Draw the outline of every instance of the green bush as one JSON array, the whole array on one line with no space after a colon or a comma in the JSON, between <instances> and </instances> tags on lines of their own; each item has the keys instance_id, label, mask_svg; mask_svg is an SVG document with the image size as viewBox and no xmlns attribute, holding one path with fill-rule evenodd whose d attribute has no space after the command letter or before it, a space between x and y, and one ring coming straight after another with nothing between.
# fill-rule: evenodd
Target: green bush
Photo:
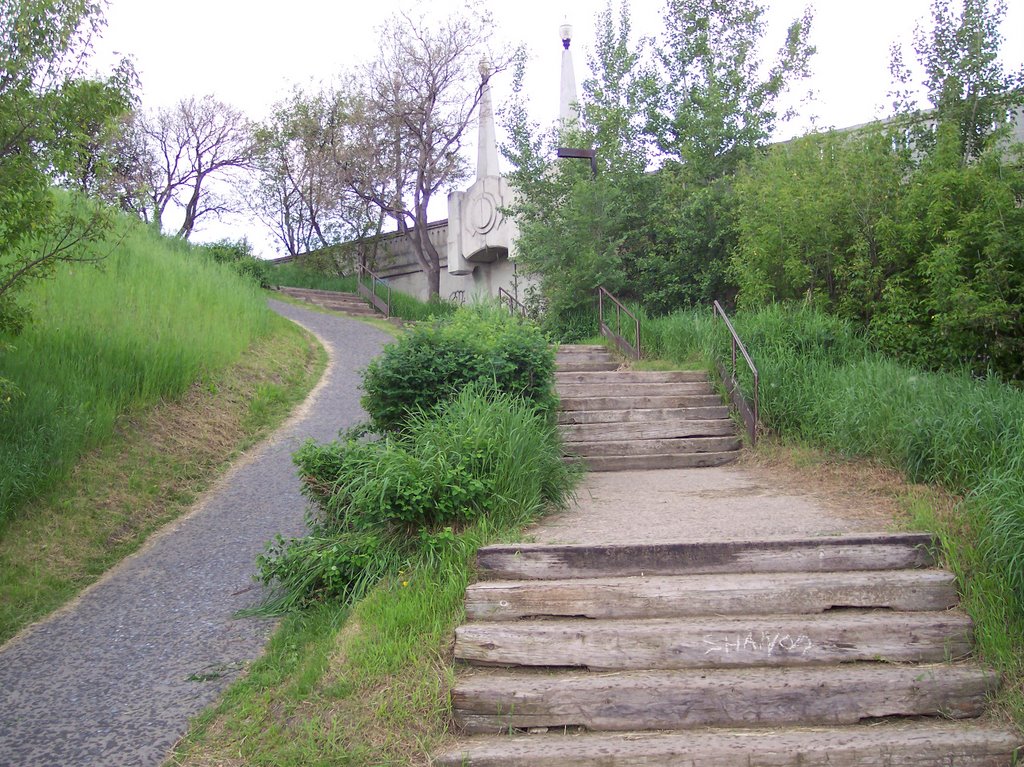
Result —
<instances>
[{"instance_id":1,"label":"green bush","mask_svg":"<svg viewBox=\"0 0 1024 767\"><path fill-rule=\"evenodd\" d=\"M485 384L473 383L429 413L421 411L411 415L404 431L369 443L353 437L322 445L308 441L295 455L305 493L316 509L310 521L314 531L340 532L380 527L410 531L464 525L512 506L530 515L546 503L562 502L568 476L562 464L556 427L535 406L516 396L489 390Z\"/></svg>"},{"instance_id":2,"label":"green bush","mask_svg":"<svg viewBox=\"0 0 1024 767\"><path fill-rule=\"evenodd\" d=\"M278 587L269 605L274 609L287 609L321 599L352 599L365 592L365 588L417 556L430 556L473 524L512 530L537 516L547 506L563 506L570 496L576 472L562 461L557 426L534 405L513 394L497 392L480 383L471 384L431 413L418 412L409 418L405 431L367 442L350 433L344 439L324 445L308 442L295 455L304 490L312 505L309 537L274 541L258 561L261 581Z\"/></svg>"},{"instance_id":3,"label":"green bush","mask_svg":"<svg viewBox=\"0 0 1024 767\"><path fill-rule=\"evenodd\" d=\"M470 382L486 381L499 390L523 396L545 411L554 409L557 401L553 392L554 352L538 328L511 316L507 311L495 304L475 304L461 308L444 322L416 328L386 348L366 369L363 384L364 394L362 402L375 429L381 431L403 429L411 413L430 410L446 400Z\"/></svg>"},{"instance_id":4,"label":"green bush","mask_svg":"<svg viewBox=\"0 0 1024 767\"><path fill-rule=\"evenodd\" d=\"M219 263L229 264L240 276L253 280L256 284L263 288L269 288L271 284L270 279L270 268L263 260L256 258L253 254L251 244L245 238L235 241L226 239L215 243L196 246Z\"/></svg>"}]
</instances>

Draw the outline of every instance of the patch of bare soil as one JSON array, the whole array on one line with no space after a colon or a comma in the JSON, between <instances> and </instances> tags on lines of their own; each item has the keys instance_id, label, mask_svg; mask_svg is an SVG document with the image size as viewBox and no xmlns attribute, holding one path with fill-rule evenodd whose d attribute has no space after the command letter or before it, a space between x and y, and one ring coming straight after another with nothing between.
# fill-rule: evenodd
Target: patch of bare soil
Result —
<instances>
[{"instance_id":1,"label":"patch of bare soil","mask_svg":"<svg viewBox=\"0 0 1024 767\"><path fill-rule=\"evenodd\" d=\"M815 449L784 445L778 442L766 440L761 442L756 450L744 450L737 465L768 483L780 493L809 493L816 497L822 505L846 518L877 522L882 525L906 526L912 523L910 512L914 504L926 502L940 515L949 512L960 499L936 487L908 482L898 471L868 459L848 457Z\"/></svg>"}]
</instances>

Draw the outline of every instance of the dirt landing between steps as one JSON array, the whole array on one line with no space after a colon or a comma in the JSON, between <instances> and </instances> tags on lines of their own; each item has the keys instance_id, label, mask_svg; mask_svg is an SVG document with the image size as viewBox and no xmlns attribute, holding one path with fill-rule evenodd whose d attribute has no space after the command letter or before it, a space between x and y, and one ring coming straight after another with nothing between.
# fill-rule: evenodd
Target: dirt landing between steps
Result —
<instances>
[{"instance_id":1,"label":"dirt landing between steps","mask_svg":"<svg viewBox=\"0 0 1024 767\"><path fill-rule=\"evenodd\" d=\"M758 463L748 455L740 464L711 468L588 473L578 489L576 502L569 510L547 517L526 532L527 539L539 543L602 543L710 541L799 536L822 536L861 532L885 532L899 529L900 511L892 481L869 470L834 471L834 467L794 467L780 462Z\"/></svg>"}]
</instances>

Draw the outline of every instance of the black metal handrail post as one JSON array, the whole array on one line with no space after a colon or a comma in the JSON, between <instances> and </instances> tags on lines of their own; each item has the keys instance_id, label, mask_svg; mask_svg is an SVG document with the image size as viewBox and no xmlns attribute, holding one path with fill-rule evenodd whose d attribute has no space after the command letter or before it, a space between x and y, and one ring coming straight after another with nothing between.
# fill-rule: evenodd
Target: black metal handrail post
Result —
<instances>
[{"instance_id":1,"label":"black metal handrail post","mask_svg":"<svg viewBox=\"0 0 1024 767\"><path fill-rule=\"evenodd\" d=\"M391 286L385 281L372 272L366 265L360 264L357 271L357 290L374 308L383 313L386 319L390 319L391 293ZM386 289L387 298L383 299L376 293L378 284ZM369 278L369 287L363 284L364 275Z\"/></svg>"},{"instance_id":2,"label":"black metal handrail post","mask_svg":"<svg viewBox=\"0 0 1024 767\"><path fill-rule=\"evenodd\" d=\"M502 287L498 288L498 298L500 302L508 306L509 311L513 316L518 312L519 316L523 318L527 318L527 310L525 305L523 304L509 292Z\"/></svg>"},{"instance_id":3,"label":"black metal handrail post","mask_svg":"<svg viewBox=\"0 0 1024 767\"><path fill-rule=\"evenodd\" d=\"M737 358L737 348L751 371L753 378L753 404L752 421L747 421L746 412L743 419L747 422L748 429L751 439L751 444L755 444L759 420L759 372L745 346L739 337L732 324L719 302L715 300L713 304L715 313L723 320L731 336L731 377L733 386L738 393L738 382L736 378Z\"/></svg>"},{"instance_id":4,"label":"black metal handrail post","mask_svg":"<svg viewBox=\"0 0 1024 767\"><path fill-rule=\"evenodd\" d=\"M623 353L630 357L639 360L641 356L640 329L639 319L610 293L602 286L598 286L598 295L599 325L601 334L613 340ZM634 344L630 344L622 334L622 313L634 321ZM615 329L614 332L605 320L604 302L605 296L615 305Z\"/></svg>"}]
</instances>

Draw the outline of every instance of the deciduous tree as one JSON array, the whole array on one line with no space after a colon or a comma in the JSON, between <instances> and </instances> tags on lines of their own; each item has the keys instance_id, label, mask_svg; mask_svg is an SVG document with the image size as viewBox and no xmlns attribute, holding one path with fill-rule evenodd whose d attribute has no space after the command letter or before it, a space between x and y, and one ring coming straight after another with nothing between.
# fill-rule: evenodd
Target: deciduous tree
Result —
<instances>
[{"instance_id":1,"label":"deciduous tree","mask_svg":"<svg viewBox=\"0 0 1024 767\"><path fill-rule=\"evenodd\" d=\"M203 218L215 218L232 209L231 203L214 188L215 183L231 182L232 171L249 168L251 162L253 147L251 126L243 113L209 95L198 99L192 97L184 99L172 108L136 117L135 138L142 144L135 149L142 162L128 179L133 186L124 196L125 201L146 199L147 214L158 227L162 225L165 212L172 201L180 205L185 213L176 235L187 240Z\"/></svg>"},{"instance_id":2,"label":"deciduous tree","mask_svg":"<svg viewBox=\"0 0 1024 767\"><path fill-rule=\"evenodd\" d=\"M109 223L103 211L83 202L59 206L51 184L62 182L91 191L98 169L92 142L107 132L125 110L131 98L125 81L116 74L106 78L87 78L83 73L91 39L103 27L102 3L85 0L0 0L0 333L17 332L27 315L15 300L15 293L31 279L49 275L57 262L94 258L88 243ZM126 63L121 71L131 72Z\"/></svg>"},{"instance_id":3,"label":"deciduous tree","mask_svg":"<svg viewBox=\"0 0 1024 767\"><path fill-rule=\"evenodd\" d=\"M400 14L380 29L380 55L360 72L358 78L350 78L343 90L352 125L346 143L335 146L340 177L351 190L386 214L408 240L427 277L431 296L440 291L440 255L428 236L429 205L440 192L452 189L469 176L469 166L461 151L482 93L479 63L488 52L492 20L475 5L434 25L424 18ZM500 71L506 64L504 57L492 57L488 73Z\"/></svg>"}]
</instances>

